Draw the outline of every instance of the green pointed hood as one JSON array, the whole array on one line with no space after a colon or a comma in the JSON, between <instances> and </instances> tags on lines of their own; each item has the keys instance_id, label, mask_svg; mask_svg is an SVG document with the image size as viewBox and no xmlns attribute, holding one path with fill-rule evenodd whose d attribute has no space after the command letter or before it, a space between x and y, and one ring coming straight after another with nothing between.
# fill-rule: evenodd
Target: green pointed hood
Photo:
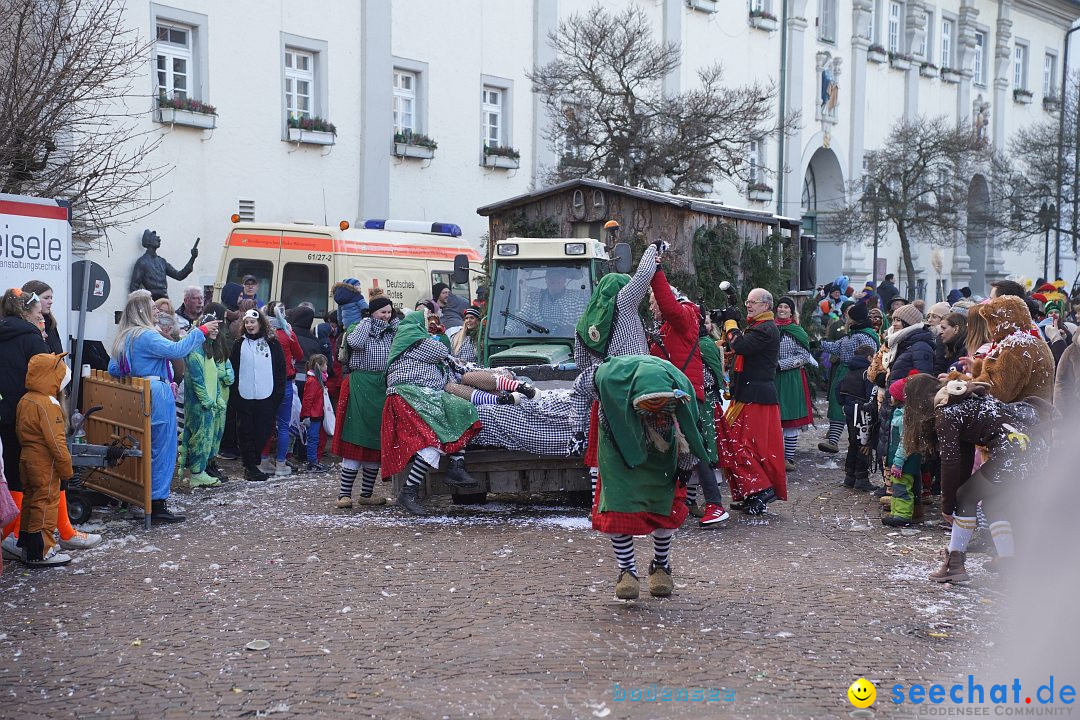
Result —
<instances>
[{"instance_id":1,"label":"green pointed hood","mask_svg":"<svg viewBox=\"0 0 1080 720\"><path fill-rule=\"evenodd\" d=\"M609 273L600 280L576 326L577 335L583 344L595 353L601 355L606 355L616 311L616 299L619 291L631 281L630 275L618 273Z\"/></svg>"}]
</instances>

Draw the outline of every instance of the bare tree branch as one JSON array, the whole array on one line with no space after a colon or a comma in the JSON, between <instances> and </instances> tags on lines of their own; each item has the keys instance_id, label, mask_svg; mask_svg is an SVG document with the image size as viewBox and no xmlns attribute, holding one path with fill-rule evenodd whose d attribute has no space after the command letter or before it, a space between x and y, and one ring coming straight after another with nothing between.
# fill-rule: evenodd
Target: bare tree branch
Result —
<instances>
[{"instance_id":1,"label":"bare tree branch","mask_svg":"<svg viewBox=\"0 0 1080 720\"><path fill-rule=\"evenodd\" d=\"M78 239L95 244L109 230L143 218L159 207L162 198L150 199L148 187L167 172L166 166L148 164L148 158L161 140L155 131L139 131L135 120L150 109L149 94L135 92L135 81L145 77L150 45L125 24L123 0L0 0L0 119L0 192L67 199L73 204L74 234ZM130 106L145 100L145 108Z\"/></svg>"},{"instance_id":2,"label":"bare tree branch","mask_svg":"<svg viewBox=\"0 0 1080 720\"><path fill-rule=\"evenodd\" d=\"M719 177L731 177L744 184L750 180L750 167L746 160L749 142L776 132L773 109L776 91L772 85L759 83L733 88L724 85L722 68L714 66L699 71L697 88L670 96L662 94L663 78L680 67L681 55L678 45L655 42L648 17L636 6L615 15L598 4L587 13L570 16L548 39L558 58L528 73L552 120L545 137L561 158L558 166L550 170L548 179L553 182L585 176L597 177L619 184L692 195L702 195ZM786 127L797 127L797 115L790 116Z\"/></svg>"}]
</instances>

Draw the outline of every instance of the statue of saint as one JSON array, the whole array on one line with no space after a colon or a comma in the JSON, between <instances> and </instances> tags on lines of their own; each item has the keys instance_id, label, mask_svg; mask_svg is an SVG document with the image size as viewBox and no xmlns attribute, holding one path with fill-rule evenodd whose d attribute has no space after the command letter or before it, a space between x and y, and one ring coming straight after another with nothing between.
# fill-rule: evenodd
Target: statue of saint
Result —
<instances>
[{"instance_id":1,"label":"statue of saint","mask_svg":"<svg viewBox=\"0 0 1080 720\"><path fill-rule=\"evenodd\" d=\"M167 276L179 281L186 278L192 272L194 262L198 254L199 237L191 248L189 261L182 269L177 270L167 261L158 255L157 251L161 244L161 240L156 231L145 229L141 241L147 251L136 261L132 274L129 292L141 289L149 290L154 300L167 297Z\"/></svg>"}]
</instances>

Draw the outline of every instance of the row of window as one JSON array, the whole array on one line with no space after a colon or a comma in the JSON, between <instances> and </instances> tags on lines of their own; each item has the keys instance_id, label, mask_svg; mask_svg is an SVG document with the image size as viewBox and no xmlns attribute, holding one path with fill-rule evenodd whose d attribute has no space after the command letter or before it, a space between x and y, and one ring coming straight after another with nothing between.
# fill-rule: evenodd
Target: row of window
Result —
<instances>
[{"instance_id":1,"label":"row of window","mask_svg":"<svg viewBox=\"0 0 1080 720\"><path fill-rule=\"evenodd\" d=\"M923 61L933 63L942 68L956 69L957 19L943 15L935 20L934 9L926 8L927 21L925 34L918 48L906 48L906 5L905 0L874 0L872 4L868 38L873 44L881 43L889 53L904 54L912 52ZM1030 50L1029 44L1021 40L1014 40L1012 75L1013 88L1019 90L1031 90L1028 70ZM837 0L819 0L818 15L818 38L824 42L835 43L837 36ZM975 36L973 82L981 87L987 85L987 68L989 64L988 35L987 31L977 30ZM1047 50L1044 55L1042 82L1043 97L1057 97L1057 51ZM878 20L883 2L887 13L884 39L879 37L881 31ZM766 0L751 0L751 8L763 8Z\"/></svg>"},{"instance_id":2,"label":"row of window","mask_svg":"<svg viewBox=\"0 0 1080 720\"><path fill-rule=\"evenodd\" d=\"M194 47L197 27L159 19L156 23L156 38L155 55L157 96L173 99L200 99L193 72L199 59ZM325 97L319 97L319 87L325 87L325 80L316 76L321 70L317 49L286 46L283 55L284 99L287 116L291 119L309 119L325 114ZM424 86L422 69L395 68L393 74L393 126L395 134L415 135L428 132L419 106L426 100L421 93ZM481 93L482 129L484 144L509 148L511 144L509 116L510 81L490 80L504 84L483 84Z\"/></svg>"}]
</instances>

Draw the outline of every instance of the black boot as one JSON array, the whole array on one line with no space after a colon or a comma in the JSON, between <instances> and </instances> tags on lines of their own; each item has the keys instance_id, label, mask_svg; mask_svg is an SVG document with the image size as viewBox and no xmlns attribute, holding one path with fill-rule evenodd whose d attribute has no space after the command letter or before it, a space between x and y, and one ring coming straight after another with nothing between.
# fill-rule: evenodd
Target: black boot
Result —
<instances>
[{"instance_id":1,"label":"black boot","mask_svg":"<svg viewBox=\"0 0 1080 720\"><path fill-rule=\"evenodd\" d=\"M426 510L419 500L419 486L414 486L406 485L402 489L397 498L397 503L412 515L423 516L427 514Z\"/></svg>"},{"instance_id":2,"label":"black boot","mask_svg":"<svg viewBox=\"0 0 1080 720\"><path fill-rule=\"evenodd\" d=\"M451 457L448 463L448 466L444 474L446 482L451 485L459 487L478 487L479 483L466 471L464 464L464 458L458 457Z\"/></svg>"},{"instance_id":3,"label":"black boot","mask_svg":"<svg viewBox=\"0 0 1080 720\"><path fill-rule=\"evenodd\" d=\"M497 404L502 405L515 405L518 403L514 393L506 391L499 391L496 393L497 400Z\"/></svg>"},{"instance_id":4,"label":"black boot","mask_svg":"<svg viewBox=\"0 0 1080 720\"><path fill-rule=\"evenodd\" d=\"M764 490L758 492L746 498L743 505L743 512L750 515L758 515L762 514L766 511L768 503L776 499L776 495L775 490L770 487Z\"/></svg>"},{"instance_id":5,"label":"black boot","mask_svg":"<svg viewBox=\"0 0 1080 720\"><path fill-rule=\"evenodd\" d=\"M166 505L166 500L163 499L159 500L152 500L151 511L151 519L156 522L171 523L178 523L186 521L186 517L181 515L176 515L169 510Z\"/></svg>"},{"instance_id":6,"label":"black boot","mask_svg":"<svg viewBox=\"0 0 1080 720\"><path fill-rule=\"evenodd\" d=\"M519 384L517 392L529 399L535 399L537 392L536 387L527 381L519 381Z\"/></svg>"},{"instance_id":7,"label":"black boot","mask_svg":"<svg viewBox=\"0 0 1080 720\"><path fill-rule=\"evenodd\" d=\"M212 461L205 467L205 472L221 482L227 482L229 479L227 475L215 464L217 463Z\"/></svg>"},{"instance_id":8,"label":"black boot","mask_svg":"<svg viewBox=\"0 0 1080 720\"><path fill-rule=\"evenodd\" d=\"M855 482L852 488L857 491L868 492L872 492L876 489L869 479L868 475L865 471L855 476Z\"/></svg>"},{"instance_id":9,"label":"black boot","mask_svg":"<svg viewBox=\"0 0 1080 720\"><path fill-rule=\"evenodd\" d=\"M266 481L270 476L259 469L258 465L252 465L250 466L245 466L245 480L255 482L259 482Z\"/></svg>"}]
</instances>

